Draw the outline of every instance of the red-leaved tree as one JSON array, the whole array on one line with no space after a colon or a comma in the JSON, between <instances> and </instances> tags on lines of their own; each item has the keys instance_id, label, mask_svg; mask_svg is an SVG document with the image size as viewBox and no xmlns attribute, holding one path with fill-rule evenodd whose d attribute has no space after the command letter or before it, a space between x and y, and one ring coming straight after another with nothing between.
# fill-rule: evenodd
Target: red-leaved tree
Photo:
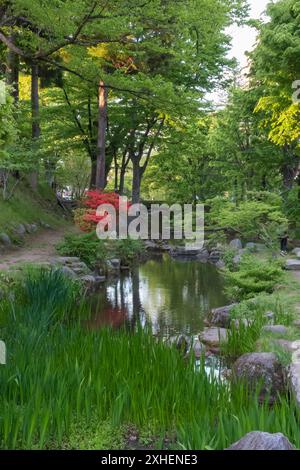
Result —
<instances>
[{"instance_id":1,"label":"red-leaved tree","mask_svg":"<svg viewBox=\"0 0 300 470\"><path fill-rule=\"evenodd\" d=\"M91 190L87 191L86 195L83 201L84 208L82 208L75 210L75 223L79 226L81 230L86 232L90 232L96 229L97 224L106 217L108 217L108 213L106 211L103 216L98 216L96 212L98 207L104 204L108 204L114 207L117 216L119 215L120 201L120 195L114 192L106 193L102 192L98 190ZM126 202L125 208L123 203L121 208L127 211L131 204L130 202Z\"/></svg>"}]
</instances>

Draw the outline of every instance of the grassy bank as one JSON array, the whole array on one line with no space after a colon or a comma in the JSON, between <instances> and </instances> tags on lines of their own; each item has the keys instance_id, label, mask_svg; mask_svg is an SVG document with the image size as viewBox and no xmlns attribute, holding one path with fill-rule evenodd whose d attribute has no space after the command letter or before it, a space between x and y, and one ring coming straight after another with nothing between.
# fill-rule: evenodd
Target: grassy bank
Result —
<instances>
[{"instance_id":1,"label":"grassy bank","mask_svg":"<svg viewBox=\"0 0 300 470\"><path fill-rule=\"evenodd\" d=\"M58 208L54 192L47 185L40 185L37 192L32 191L26 182L21 182L16 189L12 198L5 202L1 196L0 199L0 231L8 234L13 240L15 235L14 230L15 226L19 224L28 224L42 222L49 224L53 227L57 227L64 223L64 220L61 216L63 215Z\"/></svg>"},{"instance_id":2,"label":"grassy bank","mask_svg":"<svg viewBox=\"0 0 300 470\"><path fill-rule=\"evenodd\" d=\"M135 426L145 435L156 437L157 447L161 447L163 439L168 435L171 447L189 449L224 448L252 429L273 432L283 431L296 446L300 448L300 412L285 396L271 409L266 405L259 406L257 400L248 397L243 385L236 385L232 389L205 374L203 368L199 373L195 373L193 360L185 362L178 351L158 341L146 332L113 331L108 329L90 331L84 325L89 313L86 305L78 303L79 294L78 287L57 273L36 272L27 275L22 287L18 287L15 300L0 303L3 325L1 336L6 342L8 350L8 363L0 369L1 400L0 407L0 445L2 449L11 448L123 448L127 426Z\"/></svg>"}]
</instances>

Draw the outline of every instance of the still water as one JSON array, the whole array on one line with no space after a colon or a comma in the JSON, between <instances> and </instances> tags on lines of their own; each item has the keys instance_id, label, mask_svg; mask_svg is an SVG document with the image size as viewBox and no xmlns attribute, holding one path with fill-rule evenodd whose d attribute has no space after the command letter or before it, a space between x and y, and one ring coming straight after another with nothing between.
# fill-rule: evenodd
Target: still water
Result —
<instances>
[{"instance_id":1,"label":"still water","mask_svg":"<svg viewBox=\"0 0 300 470\"><path fill-rule=\"evenodd\" d=\"M180 334L197 335L203 328L203 321L209 310L226 304L226 298L223 292L223 280L214 266L196 261L173 259L166 255L160 258L149 260L130 272L125 270L120 277L108 280L93 300L93 315L89 323L90 328L99 328L106 325L110 325L117 328L126 325L134 329L138 324L151 326L153 333L164 336L171 336Z\"/></svg>"}]
</instances>

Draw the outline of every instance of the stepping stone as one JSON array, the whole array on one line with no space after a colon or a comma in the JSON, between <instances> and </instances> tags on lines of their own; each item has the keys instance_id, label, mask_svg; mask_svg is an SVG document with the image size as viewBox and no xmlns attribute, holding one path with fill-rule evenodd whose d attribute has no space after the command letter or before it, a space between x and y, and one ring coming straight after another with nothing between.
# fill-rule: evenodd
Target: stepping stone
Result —
<instances>
[{"instance_id":1,"label":"stepping stone","mask_svg":"<svg viewBox=\"0 0 300 470\"><path fill-rule=\"evenodd\" d=\"M286 269L290 271L300 271L300 260L292 259L288 259L286 263Z\"/></svg>"}]
</instances>

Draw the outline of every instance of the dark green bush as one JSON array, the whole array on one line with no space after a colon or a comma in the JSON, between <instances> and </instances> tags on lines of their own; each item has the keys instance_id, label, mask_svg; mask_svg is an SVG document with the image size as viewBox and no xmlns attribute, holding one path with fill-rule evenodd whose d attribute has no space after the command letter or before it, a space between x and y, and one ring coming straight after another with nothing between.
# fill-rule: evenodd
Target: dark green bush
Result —
<instances>
[{"instance_id":1,"label":"dark green bush","mask_svg":"<svg viewBox=\"0 0 300 470\"><path fill-rule=\"evenodd\" d=\"M242 300L253 297L262 292L272 293L275 287L281 280L283 276L282 261L271 259L260 259L251 255L244 255L239 266L239 270L236 272L230 272L229 269L226 273L227 289L229 296L235 300Z\"/></svg>"},{"instance_id":2,"label":"dark green bush","mask_svg":"<svg viewBox=\"0 0 300 470\"><path fill-rule=\"evenodd\" d=\"M74 256L80 258L84 262L91 268L93 268L98 260L104 260L106 256L106 252L105 245L103 241L98 239L94 231L93 233L89 233L81 235L67 235L63 241L56 247L59 253L63 256Z\"/></svg>"}]
</instances>

